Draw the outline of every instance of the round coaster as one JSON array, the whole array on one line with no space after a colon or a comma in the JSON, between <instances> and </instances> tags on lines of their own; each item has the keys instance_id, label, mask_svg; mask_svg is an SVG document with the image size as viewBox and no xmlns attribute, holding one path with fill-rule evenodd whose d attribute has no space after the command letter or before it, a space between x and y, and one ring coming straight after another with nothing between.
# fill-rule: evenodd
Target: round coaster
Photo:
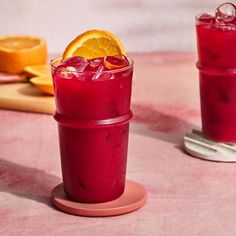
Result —
<instances>
[{"instance_id":1,"label":"round coaster","mask_svg":"<svg viewBox=\"0 0 236 236\"><path fill-rule=\"evenodd\" d=\"M231 144L225 143L215 142L204 137L203 136L202 132L197 130L192 130L192 133L189 133L185 135L184 140L184 147L186 151L187 152L193 156L199 158L206 160L221 162L236 162L236 144Z\"/></svg>"},{"instance_id":2,"label":"round coaster","mask_svg":"<svg viewBox=\"0 0 236 236\"><path fill-rule=\"evenodd\" d=\"M124 214L134 211L142 207L145 203L147 199L147 194L145 188L140 184L130 180L126 180L126 183L124 193L118 198L112 201L107 202L103 203L81 203L72 201L67 198L64 192L63 184L57 185L52 191L52 201L55 206L61 210L67 213L75 215L84 216L112 216Z\"/></svg>"}]
</instances>

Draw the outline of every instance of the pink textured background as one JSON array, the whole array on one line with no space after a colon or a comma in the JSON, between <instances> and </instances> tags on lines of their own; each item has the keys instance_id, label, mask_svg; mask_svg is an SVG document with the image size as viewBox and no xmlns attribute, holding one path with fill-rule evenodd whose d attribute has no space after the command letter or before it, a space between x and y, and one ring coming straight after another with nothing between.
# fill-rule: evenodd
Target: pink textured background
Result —
<instances>
[{"instance_id":1,"label":"pink textured background","mask_svg":"<svg viewBox=\"0 0 236 236\"><path fill-rule=\"evenodd\" d=\"M10 236L21 235L85 235L94 236L101 235L105 236L118 235L144 236L165 235L190 235L229 236L236 235L236 190L236 164L229 164L209 162L193 158L183 152L182 145L184 133L200 126L200 121L197 72L195 68L196 55L189 53L152 53L148 54L133 54L135 62L135 77L133 91L133 110L135 115L131 125L127 177L145 185L148 192L148 201L144 207L130 214L108 218L85 218L68 215L57 210L50 203L50 191L57 184L61 182L61 177L56 123L51 116L47 115L1 110L0 137L0 235Z\"/></svg>"}]
</instances>

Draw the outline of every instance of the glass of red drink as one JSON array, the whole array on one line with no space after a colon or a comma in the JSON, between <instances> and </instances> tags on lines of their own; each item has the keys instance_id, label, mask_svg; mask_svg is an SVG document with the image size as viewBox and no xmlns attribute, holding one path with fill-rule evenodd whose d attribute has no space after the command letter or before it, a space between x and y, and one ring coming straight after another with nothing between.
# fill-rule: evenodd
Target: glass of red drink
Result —
<instances>
[{"instance_id":1,"label":"glass of red drink","mask_svg":"<svg viewBox=\"0 0 236 236\"><path fill-rule=\"evenodd\" d=\"M202 124L203 134L208 138L220 142L236 142L236 27L235 6L229 2L218 7L215 14L202 14L196 17L197 47L198 45L198 59L197 66L199 70L200 89Z\"/></svg>"},{"instance_id":2,"label":"glass of red drink","mask_svg":"<svg viewBox=\"0 0 236 236\"><path fill-rule=\"evenodd\" d=\"M131 58L121 57L107 57L87 60L80 57L72 57L61 63L61 58L53 60L51 64L54 85L56 104L56 111L54 117L58 123L59 140L60 146L62 172L64 189L69 198L79 202L96 203L110 201L116 199L123 193L125 184L127 155L129 128L129 121L132 117L132 113L130 109L130 103L133 68L133 62Z\"/></svg>"}]
</instances>

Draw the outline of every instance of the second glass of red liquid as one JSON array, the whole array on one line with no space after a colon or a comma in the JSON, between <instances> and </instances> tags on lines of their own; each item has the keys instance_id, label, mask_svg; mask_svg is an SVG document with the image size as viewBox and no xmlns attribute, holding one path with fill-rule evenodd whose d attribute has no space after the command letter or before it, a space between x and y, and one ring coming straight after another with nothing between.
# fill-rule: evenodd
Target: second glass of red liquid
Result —
<instances>
[{"instance_id":1,"label":"second glass of red liquid","mask_svg":"<svg viewBox=\"0 0 236 236\"><path fill-rule=\"evenodd\" d=\"M79 202L96 203L110 201L116 199L123 193L125 185L128 142L129 128L129 121L132 117L130 106L131 91L133 68L133 63L132 59L122 59L114 57L109 57L87 60L80 57L72 57L61 63L61 58L53 60L51 64L53 77L56 103L56 112L54 116L58 123L58 127L61 157L61 163L64 189L69 198ZM114 70L113 64L117 65Z\"/></svg>"},{"instance_id":2,"label":"second glass of red liquid","mask_svg":"<svg viewBox=\"0 0 236 236\"><path fill-rule=\"evenodd\" d=\"M198 55L199 59L197 65L199 71L202 123L203 132L204 136L215 141L222 142L236 142L236 13L236 9L234 5L229 2L218 7L215 14L202 14L196 18L196 24L198 48Z\"/></svg>"}]
</instances>

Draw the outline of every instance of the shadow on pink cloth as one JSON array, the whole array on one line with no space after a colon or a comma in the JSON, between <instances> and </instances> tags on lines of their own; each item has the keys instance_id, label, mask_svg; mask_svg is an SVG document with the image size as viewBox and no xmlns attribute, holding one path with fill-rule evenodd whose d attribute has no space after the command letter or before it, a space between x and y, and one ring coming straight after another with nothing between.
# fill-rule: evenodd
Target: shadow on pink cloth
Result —
<instances>
[{"instance_id":1,"label":"shadow on pink cloth","mask_svg":"<svg viewBox=\"0 0 236 236\"><path fill-rule=\"evenodd\" d=\"M15 195L21 197L30 199L47 205L54 208L50 201L50 196L52 188L57 184L61 182L61 179L55 176L48 174L41 170L35 168L23 166L6 160L0 159L0 192L7 192Z\"/></svg>"},{"instance_id":2,"label":"shadow on pink cloth","mask_svg":"<svg viewBox=\"0 0 236 236\"><path fill-rule=\"evenodd\" d=\"M173 106L161 106L146 104L133 104L132 108L134 115L133 121L136 125L132 129L133 132L139 134L162 140L171 143L176 144L176 147L182 149L183 139L185 133L190 131L193 129L200 129L196 125L186 120L192 118L200 117L200 112L195 110L191 110L179 105Z\"/></svg>"}]
</instances>

